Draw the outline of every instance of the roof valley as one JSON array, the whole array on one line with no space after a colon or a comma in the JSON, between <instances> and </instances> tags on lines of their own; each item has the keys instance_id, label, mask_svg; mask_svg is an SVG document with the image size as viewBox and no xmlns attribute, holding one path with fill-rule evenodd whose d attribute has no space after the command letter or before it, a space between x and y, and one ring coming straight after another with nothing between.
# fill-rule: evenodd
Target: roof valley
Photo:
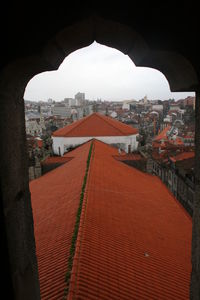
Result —
<instances>
[{"instance_id":1,"label":"roof valley","mask_svg":"<svg viewBox=\"0 0 200 300\"><path fill-rule=\"evenodd\" d=\"M86 216L87 202L87 191L88 183L90 175L90 171L93 159L95 143L92 140L91 145L91 157L90 155L90 151L89 149L88 162L88 171L86 168L86 182L84 192L83 200L81 210L80 220L79 224L77 237L75 247L75 252L73 258L73 263L72 267L68 293L64 299L71 300L73 299L74 295L74 290L76 290L78 267L79 267L79 259L81 247L82 237L84 224Z\"/></svg>"},{"instance_id":2,"label":"roof valley","mask_svg":"<svg viewBox=\"0 0 200 300\"><path fill-rule=\"evenodd\" d=\"M39 275L41 294L42 299L47 299L46 294L48 291L48 299L50 299L54 293L63 295L64 289L66 285L63 278L67 271L67 261L70 250L72 235L75 224L75 220L80 200L81 188L83 182L88 153L91 142L88 142L81 147L73 151L73 159L67 164L65 164L54 170L35 180L31 181L30 185L31 191L31 197L35 227L36 246L36 250L38 258ZM43 271L49 266L62 264L64 266L54 273L52 267L48 273ZM62 278L57 286L58 278ZM65 176L69 177L68 181L66 182ZM59 248L59 255L55 255ZM68 217L66 221L66 213Z\"/></svg>"}]
</instances>

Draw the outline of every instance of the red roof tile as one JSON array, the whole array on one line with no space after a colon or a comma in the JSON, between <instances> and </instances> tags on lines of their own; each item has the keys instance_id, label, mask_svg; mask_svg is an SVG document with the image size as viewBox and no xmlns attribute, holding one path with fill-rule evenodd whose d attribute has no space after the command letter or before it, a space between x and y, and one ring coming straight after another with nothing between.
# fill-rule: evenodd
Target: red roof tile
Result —
<instances>
[{"instance_id":1,"label":"red roof tile","mask_svg":"<svg viewBox=\"0 0 200 300\"><path fill-rule=\"evenodd\" d=\"M102 136L120 136L136 134L138 133L138 129L132 127L122 123L110 117L107 117L97 113L94 113L90 115L60 129L54 132L53 135L55 137L76 137L89 136L93 137Z\"/></svg>"},{"instance_id":2,"label":"red roof tile","mask_svg":"<svg viewBox=\"0 0 200 300\"><path fill-rule=\"evenodd\" d=\"M171 126L168 126L154 138L152 144L153 148L158 148L160 147L164 149L165 148L170 144L172 145L183 146L184 144L184 143L181 138L177 136L175 140L171 139L169 140L167 136L167 132L170 130Z\"/></svg>"},{"instance_id":3,"label":"red roof tile","mask_svg":"<svg viewBox=\"0 0 200 300\"><path fill-rule=\"evenodd\" d=\"M174 162L181 161L187 159L196 157L195 156L195 152L193 151L189 151L191 152L183 152L175 156L169 158Z\"/></svg>"},{"instance_id":4,"label":"red roof tile","mask_svg":"<svg viewBox=\"0 0 200 300\"><path fill-rule=\"evenodd\" d=\"M133 161L144 160L144 158L140 155L142 154L137 154L133 153L129 154L125 153L120 154L122 155L117 155L113 156L116 160L121 161Z\"/></svg>"},{"instance_id":5,"label":"red roof tile","mask_svg":"<svg viewBox=\"0 0 200 300\"><path fill-rule=\"evenodd\" d=\"M67 299L121 299L125 300L136 299L160 299L173 300L189 298L189 286L191 266L190 260L191 228L191 219L181 206L158 178L141 172L118 161L113 156L118 155L118 150L98 141L94 141L94 145L90 165L76 247L69 292ZM37 252L42 299L63 299L65 285L64 279L67 268L67 263L76 213L77 212L90 143L87 143L68 154L75 157L66 164L30 183L35 228L36 248Z\"/></svg>"},{"instance_id":6,"label":"red roof tile","mask_svg":"<svg viewBox=\"0 0 200 300\"><path fill-rule=\"evenodd\" d=\"M81 217L82 225L79 231L79 247L77 247L72 272L70 291L68 299L143 299L164 299L168 300L189 299L189 287L191 266L190 261L191 227L191 219L163 184L157 177L142 173L115 160L112 156L117 154L116 150L100 142L95 141L93 156L91 162L85 200L85 209Z\"/></svg>"},{"instance_id":7,"label":"red roof tile","mask_svg":"<svg viewBox=\"0 0 200 300\"><path fill-rule=\"evenodd\" d=\"M167 126L164 130L159 133L154 139L154 141L159 141L164 139L164 140L168 139L166 134L168 134L166 133L170 130L171 126Z\"/></svg>"},{"instance_id":8,"label":"red roof tile","mask_svg":"<svg viewBox=\"0 0 200 300\"><path fill-rule=\"evenodd\" d=\"M38 147L41 148L43 147L43 140L41 139L36 139Z\"/></svg>"},{"instance_id":9,"label":"red roof tile","mask_svg":"<svg viewBox=\"0 0 200 300\"><path fill-rule=\"evenodd\" d=\"M69 153L69 156L75 157L67 163L39 178L30 182L30 187L34 221L34 227L36 243L36 251L38 262L40 287L42 300L51 299L62 299L64 294L65 282L65 276L67 269L67 263L75 221L80 199L80 195L86 168L86 162L88 155L90 144L90 142L85 144L81 147Z\"/></svg>"},{"instance_id":10,"label":"red roof tile","mask_svg":"<svg viewBox=\"0 0 200 300\"><path fill-rule=\"evenodd\" d=\"M51 164L60 163L62 164L67 162L71 160L74 157L70 157L65 155L63 156L56 156L48 157L40 163L43 165L47 165Z\"/></svg>"}]
</instances>

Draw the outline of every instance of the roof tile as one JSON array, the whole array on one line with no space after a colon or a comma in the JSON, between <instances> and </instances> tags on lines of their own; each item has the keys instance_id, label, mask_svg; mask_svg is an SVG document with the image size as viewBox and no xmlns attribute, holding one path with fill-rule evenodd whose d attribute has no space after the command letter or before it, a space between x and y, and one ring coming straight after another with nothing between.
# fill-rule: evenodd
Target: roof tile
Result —
<instances>
[{"instance_id":1,"label":"roof tile","mask_svg":"<svg viewBox=\"0 0 200 300\"><path fill-rule=\"evenodd\" d=\"M167 134L168 131L170 130L171 126L168 126L162 130L154 139L154 141L159 141L168 139Z\"/></svg>"},{"instance_id":2,"label":"roof tile","mask_svg":"<svg viewBox=\"0 0 200 300\"><path fill-rule=\"evenodd\" d=\"M70 158L73 154L73 158L68 163L59 167L39 178L30 182L30 187L33 211L35 236L36 242L36 251L38 262L40 287L42 300L51 299L62 299L64 294L65 282L65 276L67 269L67 264L73 231L77 212L79 204L82 185L86 167L86 162L88 155L90 144L90 142L85 144L81 147L69 153Z\"/></svg>"},{"instance_id":3,"label":"roof tile","mask_svg":"<svg viewBox=\"0 0 200 300\"><path fill-rule=\"evenodd\" d=\"M186 151L188 152L183 152L172 157L169 158L174 162L181 161L187 159L194 158L195 156L195 155L194 151Z\"/></svg>"},{"instance_id":4,"label":"roof tile","mask_svg":"<svg viewBox=\"0 0 200 300\"><path fill-rule=\"evenodd\" d=\"M109 117L104 116L98 113L94 113L90 115L60 129L54 132L53 135L55 137L75 137L90 136L94 137L101 136L120 136L136 134L138 133L138 129L129 126Z\"/></svg>"},{"instance_id":5,"label":"roof tile","mask_svg":"<svg viewBox=\"0 0 200 300\"><path fill-rule=\"evenodd\" d=\"M95 141L94 152L90 167L90 174L86 192L86 207L84 221L84 225L81 229L81 246L77 254L79 263L73 269L73 276L68 299L175 299L189 299L189 286L191 266L190 261L191 219L176 200L159 179L122 164L111 156L118 154L116 150L100 142Z\"/></svg>"},{"instance_id":6,"label":"roof tile","mask_svg":"<svg viewBox=\"0 0 200 300\"><path fill-rule=\"evenodd\" d=\"M116 160L118 153L117 149L95 140L91 159L82 212L69 290L68 299L128 299L160 299L173 300L189 298L189 287L191 267L190 259L191 229L191 219L179 203L157 177L143 173ZM30 183L35 229L36 246L42 299L61 299L64 294L65 284L64 280L67 269L67 264L76 214L78 208L83 180L90 143L86 143L67 155L75 157L67 163Z\"/></svg>"}]
</instances>

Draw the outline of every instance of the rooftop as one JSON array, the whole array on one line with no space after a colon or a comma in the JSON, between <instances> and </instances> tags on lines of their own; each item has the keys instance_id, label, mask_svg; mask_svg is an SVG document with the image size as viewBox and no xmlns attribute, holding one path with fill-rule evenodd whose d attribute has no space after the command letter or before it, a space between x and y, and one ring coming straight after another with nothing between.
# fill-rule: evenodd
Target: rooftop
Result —
<instances>
[{"instance_id":1,"label":"rooftop","mask_svg":"<svg viewBox=\"0 0 200 300\"><path fill-rule=\"evenodd\" d=\"M192 158L196 157L195 156L195 152L193 151L189 151L187 152L183 152L179 154L175 155L177 156L170 157L171 161L176 162Z\"/></svg>"},{"instance_id":2,"label":"rooftop","mask_svg":"<svg viewBox=\"0 0 200 300\"><path fill-rule=\"evenodd\" d=\"M124 164L113 157L119 155L116 149L94 139L91 159L81 216L81 225L79 229L69 290L68 299L171 299L188 299L191 267L191 232L192 228L191 219L179 203L158 178L141 172ZM86 143L70 153L74 158L67 163L30 183L35 229L36 246L38 260L42 299L61 299L64 293L65 284L64 280L67 267L67 260L79 201L90 143Z\"/></svg>"},{"instance_id":3,"label":"rooftop","mask_svg":"<svg viewBox=\"0 0 200 300\"><path fill-rule=\"evenodd\" d=\"M154 141L156 141L167 140L167 138L168 140L167 133L171 128L171 126L168 126L162 130L154 139Z\"/></svg>"},{"instance_id":4,"label":"rooftop","mask_svg":"<svg viewBox=\"0 0 200 300\"><path fill-rule=\"evenodd\" d=\"M112 156L117 160L122 161L136 161L144 159L141 155L142 154L136 153L131 153L129 154L128 152L128 154L124 152L123 151L121 155Z\"/></svg>"},{"instance_id":5,"label":"rooftop","mask_svg":"<svg viewBox=\"0 0 200 300\"><path fill-rule=\"evenodd\" d=\"M57 156L47 157L45 160L41 161L41 164L44 165L58 164L62 164L67 162L71 160L72 158L73 157L69 157L64 155L65 156Z\"/></svg>"},{"instance_id":6,"label":"rooftop","mask_svg":"<svg viewBox=\"0 0 200 300\"><path fill-rule=\"evenodd\" d=\"M72 235L75 223L76 214L78 209L82 185L85 172L85 167L89 149L91 143L87 143L73 151L73 158L68 163L61 166L35 180L30 182L30 187L34 221L34 228L36 243L36 251L38 262L40 287L41 291L41 299L62 299L64 293L65 283L65 275L67 271L67 261L71 244ZM70 152L68 157L72 157L72 152Z\"/></svg>"},{"instance_id":7,"label":"rooftop","mask_svg":"<svg viewBox=\"0 0 200 300\"><path fill-rule=\"evenodd\" d=\"M138 133L138 129L131 127L116 120L110 117L105 116L98 113L94 113L90 115L81 119L54 132L53 135L55 137L76 137L89 136L93 137L102 136L123 136L136 134Z\"/></svg>"}]
</instances>

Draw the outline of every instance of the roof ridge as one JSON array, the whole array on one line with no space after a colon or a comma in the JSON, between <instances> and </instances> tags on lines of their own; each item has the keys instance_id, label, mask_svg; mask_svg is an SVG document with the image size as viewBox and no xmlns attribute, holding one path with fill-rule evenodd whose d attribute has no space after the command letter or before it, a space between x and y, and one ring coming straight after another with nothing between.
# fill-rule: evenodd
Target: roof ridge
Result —
<instances>
[{"instance_id":1,"label":"roof ridge","mask_svg":"<svg viewBox=\"0 0 200 300\"><path fill-rule=\"evenodd\" d=\"M124 135L124 131L123 133L118 127L117 129L112 123L108 122L108 119L106 118L109 118L102 115L98 114L96 115L103 120L112 127L116 130L117 130L121 133L123 134L121 135ZM113 121L115 120L110 120ZM124 125L123 122L122 124Z\"/></svg>"}]
</instances>

